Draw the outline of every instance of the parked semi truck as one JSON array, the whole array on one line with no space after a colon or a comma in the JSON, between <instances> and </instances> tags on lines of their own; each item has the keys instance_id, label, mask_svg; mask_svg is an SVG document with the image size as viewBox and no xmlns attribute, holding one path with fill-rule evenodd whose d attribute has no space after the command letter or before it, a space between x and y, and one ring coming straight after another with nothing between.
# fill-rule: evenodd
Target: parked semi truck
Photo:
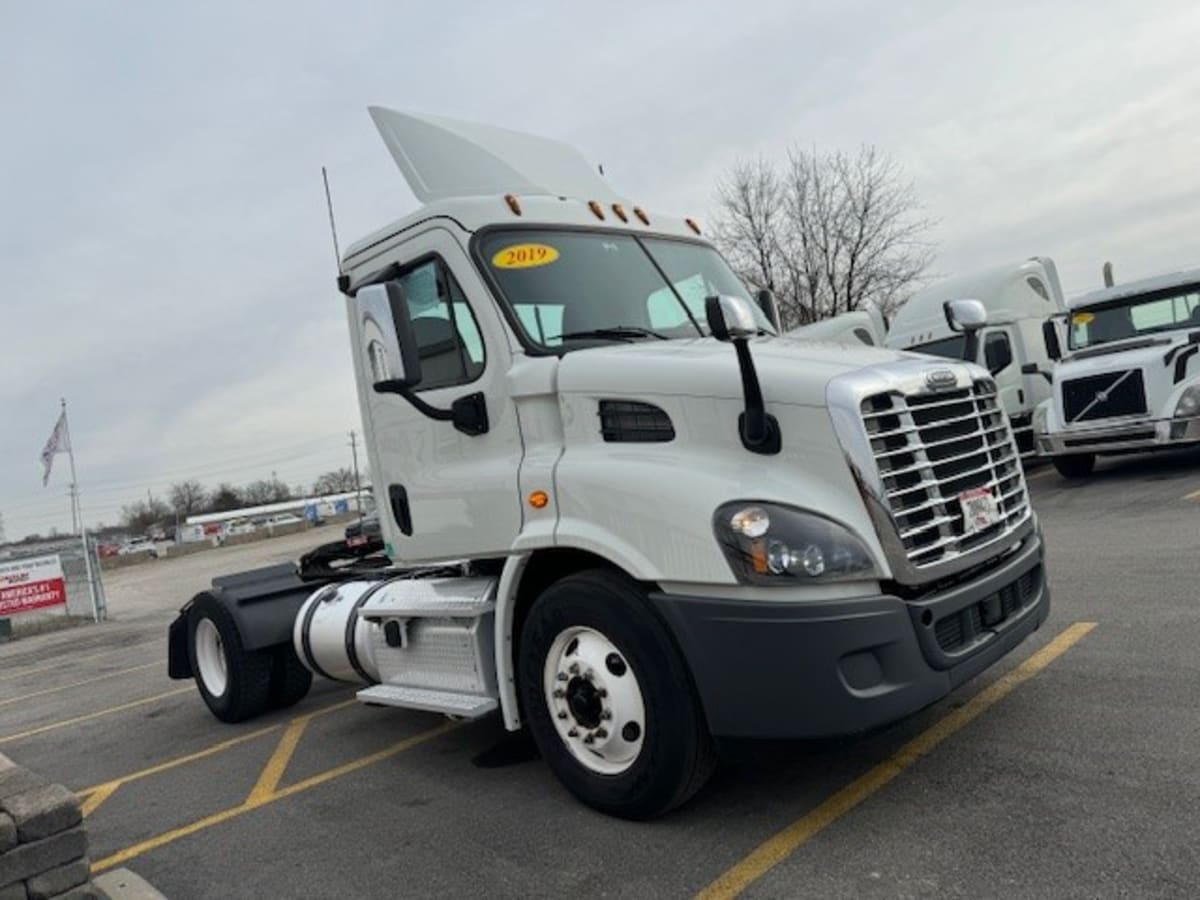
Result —
<instances>
[{"instance_id":1,"label":"parked semi truck","mask_svg":"<svg viewBox=\"0 0 1200 900\"><path fill-rule=\"evenodd\" d=\"M1037 408L1033 422L1039 453L1049 457L1062 475L1076 479L1091 474L1098 455L1162 449L1200 442L1200 326L1200 269L1192 269L1097 290L1069 300L1066 356L1055 346L1051 396Z\"/></svg>"},{"instance_id":2,"label":"parked semi truck","mask_svg":"<svg viewBox=\"0 0 1200 900\"><path fill-rule=\"evenodd\" d=\"M1010 418L1022 454L1034 453L1032 421L1035 408L1050 397L1050 384L1042 374L1053 366L1044 326L1047 318L1059 323L1066 308L1056 266L1050 258L1033 257L1026 260L946 279L916 293L897 312L882 342L889 347L962 360L965 336L951 329L942 309L947 301L960 298L978 299L988 312L988 323L980 337L978 355L971 357L986 367L997 386L1001 405Z\"/></svg>"},{"instance_id":3,"label":"parked semi truck","mask_svg":"<svg viewBox=\"0 0 1200 900\"><path fill-rule=\"evenodd\" d=\"M995 380L981 367L878 348L848 348L780 338L768 298L756 303L694 221L649 211L618 196L578 152L560 143L494 128L373 108L372 116L422 208L348 248L341 273L362 422L387 554L382 561L324 548L299 562L220 578L184 606L169 632L171 677L191 678L218 719L236 722L301 699L315 674L360 683L359 700L473 719L498 712L508 730L527 728L552 771L580 800L609 814L651 818L687 800L712 772L719 738L811 738L868 731L926 707L1012 651L1045 620L1050 604L1040 532ZM951 318L970 331L983 322L951 309Z\"/></svg>"}]
</instances>

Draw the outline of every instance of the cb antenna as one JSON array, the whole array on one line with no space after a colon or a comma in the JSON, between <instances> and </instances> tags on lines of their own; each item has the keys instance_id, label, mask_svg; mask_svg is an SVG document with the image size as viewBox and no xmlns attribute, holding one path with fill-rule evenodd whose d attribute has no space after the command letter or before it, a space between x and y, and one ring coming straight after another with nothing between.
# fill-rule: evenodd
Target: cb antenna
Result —
<instances>
[{"instance_id":1,"label":"cb antenna","mask_svg":"<svg viewBox=\"0 0 1200 900\"><path fill-rule=\"evenodd\" d=\"M323 181L333 245L335 254L335 261L339 277L343 274L342 267L342 262L337 233L333 207L326 167L323 165L321 169Z\"/></svg>"}]
</instances>

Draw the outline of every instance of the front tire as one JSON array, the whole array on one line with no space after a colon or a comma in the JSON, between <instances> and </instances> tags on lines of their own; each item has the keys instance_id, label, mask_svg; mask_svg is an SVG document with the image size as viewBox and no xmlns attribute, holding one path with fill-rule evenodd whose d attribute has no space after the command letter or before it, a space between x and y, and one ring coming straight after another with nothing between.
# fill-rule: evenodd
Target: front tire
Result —
<instances>
[{"instance_id":1,"label":"front tire","mask_svg":"<svg viewBox=\"0 0 1200 900\"><path fill-rule=\"evenodd\" d=\"M608 815L648 820L685 802L704 785L714 768L717 757L690 674L666 627L652 611L645 590L627 577L604 570L592 570L569 576L552 585L535 602L522 629L518 663L520 696L527 721L541 754L560 781L582 802Z\"/></svg>"},{"instance_id":2,"label":"front tire","mask_svg":"<svg viewBox=\"0 0 1200 900\"><path fill-rule=\"evenodd\" d=\"M1053 457L1052 461L1055 468L1063 477L1071 479L1083 478L1088 476L1093 472L1096 461L1096 454L1088 453L1074 454Z\"/></svg>"},{"instance_id":3,"label":"front tire","mask_svg":"<svg viewBox=\"0 0 1200 900\"><path fill-rule=\"evenodd\" d=\"M273 656L268 650L248 651L244 649L235 622L227 610L211 594L200 594L190 609L188 625L188 648L189 660L199 692L213 715L224 722L235 723L257 716L268 708L271 694Z\"/></svg>"}]
</instances>

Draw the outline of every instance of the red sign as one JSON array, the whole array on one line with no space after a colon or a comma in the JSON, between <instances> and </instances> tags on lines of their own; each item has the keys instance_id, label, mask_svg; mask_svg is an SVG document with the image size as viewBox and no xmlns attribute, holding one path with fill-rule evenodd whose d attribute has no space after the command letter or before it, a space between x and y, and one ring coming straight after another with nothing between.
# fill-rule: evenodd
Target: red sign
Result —
<instances>
[{"instance_id":1,"label":"red sign","mask_svg":"<svg viewBox=\"0 0 1200 900\"><path fill-rule=\"evenodd\" d=\"M66 604L65 582L59 556L54 555L25 560L0 563L0 616Z\"/></svg>"}]
</instances>

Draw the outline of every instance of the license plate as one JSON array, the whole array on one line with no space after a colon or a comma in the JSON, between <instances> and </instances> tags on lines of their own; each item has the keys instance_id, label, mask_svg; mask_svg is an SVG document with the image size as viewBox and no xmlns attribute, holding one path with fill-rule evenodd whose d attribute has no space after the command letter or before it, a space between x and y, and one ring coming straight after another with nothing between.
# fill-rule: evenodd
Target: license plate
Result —
<instances>
[{"instance_id":1,"label":"license plate","mask_svg":"<svg viewBox=\"0 0 1200 900\"><path fill-rule=\"evenodd\" d=\"M1001 515L997 500L990 490L983 488L976 488L959 493L959 500L963 515L964 527L964 534L968 535L985 530L1000 521Z\"/></svg>"},{"instance_id":2,"label":"license plate","mask_svg":"<svg viewBox=\"0 0 1200 900\"><path fill-rule=\"evenodd\" d=\"M368 537L361 535L358 536L350 537L346 542L349 547L357 547L366 545L368 541Z\"/></svg>"}]
</instances>

